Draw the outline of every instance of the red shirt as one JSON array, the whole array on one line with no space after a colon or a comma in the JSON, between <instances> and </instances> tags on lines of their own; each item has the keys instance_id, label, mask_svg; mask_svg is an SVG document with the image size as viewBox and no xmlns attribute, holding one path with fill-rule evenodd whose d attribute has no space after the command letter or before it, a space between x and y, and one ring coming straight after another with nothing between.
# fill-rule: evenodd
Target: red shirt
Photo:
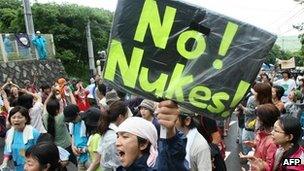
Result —
<instances>
[{"instance_id":1,"label":"red shirt","mask_svg":"<svg viewBox=\"0 0 304 171\"><path fill-rule=\"evenodd\" d=\"M89 91L84 91L82 92L81 92L77 94L75 94L75 99L78 107L80 111L86 111L89 107L90 109L90 106L88 102L87 97L89 93Z\"/></svg>"},{"instance_id":2,"label":"red shirt","mask_svg":"<svg viewBox=\"0 0 304 171\"><path fill-rule=\"evenodd\" d=\"M296 166L286 166L286 170L293 171L304 171L304 148L300 146L298 150L288 158L300 158L301 160L301 164L300 164ZM282 165L282 163L279 163L278 170L278 171L282 171L283 170Z\"/></svg>"},{"instance_id":3,"label":"red shirt","mask_svg":"<svg viewBox=\"0 0 304 171\"><path fill-rule=\"evenodd\" d=\"M274 166L274 160L275 162L274 156L278 148L276 144L274 143L273 138L272 138L270 133L266 133L265 131L258 131L255 138L256 146L254 156L260 158L268 164L266 165L265 166L265 170L268 171L272 171Z\"/></svg>"}]
</instances>

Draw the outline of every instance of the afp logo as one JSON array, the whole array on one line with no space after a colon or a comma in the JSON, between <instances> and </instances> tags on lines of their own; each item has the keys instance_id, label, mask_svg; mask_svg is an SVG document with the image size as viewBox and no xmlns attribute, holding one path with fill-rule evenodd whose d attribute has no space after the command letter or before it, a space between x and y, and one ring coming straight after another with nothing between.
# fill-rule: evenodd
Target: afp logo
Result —
<instances>
[{"instance_id":1,"label":"afp logo","mask_svg":"<svg viewBox=\"0 0 304 171\"><path fill-rule=\"evenodd\" d=\"M301 164L301 159L299 158L286 158L285 160L284 158L282 165L285 166L296 166L300 164Z\"/></svg>"}]
</instances>

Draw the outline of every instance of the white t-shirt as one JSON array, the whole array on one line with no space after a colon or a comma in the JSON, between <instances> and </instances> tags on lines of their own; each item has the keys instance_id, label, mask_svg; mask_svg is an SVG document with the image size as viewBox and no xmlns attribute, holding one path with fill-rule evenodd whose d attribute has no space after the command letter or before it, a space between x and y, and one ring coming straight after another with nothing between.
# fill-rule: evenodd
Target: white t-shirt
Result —
<instances>
[{"instance_id":1,"label":"white t-shirt","mask_svg":"<svg viewBox=\"0 0 304 171\"><path fill-rule=\"evenodd\" d=\"M33 107L29 110L29 114L31 119L31 125L35 128L41 133L45 133L47 132L43 124L42 116L43 112L43 104L39 102L36 102Z\"/></svg>"},{"instance_id":2,"label":"white t-shirt","mask_svg":"<svg viewBox=\"0 0 304 171\"><path fill-rule=\"evenodd\" d=\"M96 87L96 85L95 84L91 84L87 86L86 89L87 90L89 91L89 95L87 95L91 98L93 98L95 96L94 91L94 90Z\"/></svg>"},{"instance_id":3,"label":"white t-shirt","mask_svg":"<svg viewBox=\"0 0 304 171\"><path fill-rule=\"evenodd\" d=\"M189 131L187 135L187 139L186 152L187 152L186 159L189 163L190 169L192 171L202 171L200 170L207 171L212 171L212 167L211 154L210 150L209 145L204 137L198 132L196 128L194 128Z\"/></svg>"},{"instance_id":4,"label":"white t-shirt","mask_svg":"<svg viewBox=\"0 0 304 171\"><path fill-rule=\"evenodd\" d=\"M284 88L285 91L283 97L282 95L281 101L284 103L288 101L288 94L289 94L291 90L296 89L296 84L294 80L293 79L283 80L285 79L281 79L277 81L273 84L276 85L278 85Z\"/></svg>"}]
</instances>

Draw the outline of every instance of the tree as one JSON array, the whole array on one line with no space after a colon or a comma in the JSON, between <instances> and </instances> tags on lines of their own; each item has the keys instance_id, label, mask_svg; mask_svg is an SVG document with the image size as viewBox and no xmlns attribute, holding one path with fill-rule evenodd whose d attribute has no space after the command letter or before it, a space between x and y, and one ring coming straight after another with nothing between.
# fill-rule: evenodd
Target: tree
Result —
<instances>
[{"instance_id":1,"label":"tree","mask_svg":"<svg viewBox=\"0 0 304 171\"><path fill-rule=\"evenodd\" d=\"M18 18L18 17L21 13L22 8L21 7L22 4L20 0L0 0L0 29L2 33L14 33L20 31L19 26L17 29L16 25ZM21 24L25 25L22 22L21 21L20 26Z\"/></svg>"},{"instance_id":2,"label":"tree","mask_svg":"<svg viewBox=\"0 0 304 171\"><path fill-rule=\"evenodd\" d=\"M301 42L302 46L300 51L299 54L303 59L304 57L304 33L300 34L298 36ZM295 28L300 31L303 31L304 29L304 20L302 23L294 26L294 28ZM293 0L297 2L303 6L304 4L304 0Z\"/></svg>"},{"instance_id":3,"label":"tree","mask_svg":"<svg viewBox=\"0 0 304 171\"><path fill-rule=\"evenodd\" d=\"M292 57L292 53L291 52L282 50L281 47L275 44L272 48L271 50L266 57L266 63L275 64L277 58L279 59L286 60L291 58Z\"/></svg>"},{"instance_id":4,"label":"tree","mask_svg":"<svg viewBox=\"0 0 304 171\"><path fill-rule=\"evenodd\" d=\"M81 73L83 78L88 78L88 58L85 27L89 19L91 22L91 32L94 49L94 54L97 55L97 51L106 49L108 41L113 14L107 10L91 8L76 5L62 4L64 5L52 4L34 4L32 8L34 16L35 28L43 33L49 33L54 35L54 40L58 56L57 57L61 59L69 75L73 76L77 76Z\"/></svg>"},{"instance_id":5,"label":"tree","mask_svg":"<svg viewBox=\"0 0 304 171\"><path fill-rule=\"evenodd\" d=\"M84 79L88 79L88 58L85 27L89 19L91 22L91 33L94 49L94 53L97 57L97 51L106 49L107 47L113 14L109 11L102 9L92 8L75 5L65 4L59 5L54 3L42 4L36 3L32 6L33 22L34 20L35 29L40 31L44 34L53 34L56 51L56 58L60 58L68 74L68 75ZM26 32L25 28L22 4L22 0L0 0L0 31L6 33L15 33Z\"/></svg>"}]
</instances>

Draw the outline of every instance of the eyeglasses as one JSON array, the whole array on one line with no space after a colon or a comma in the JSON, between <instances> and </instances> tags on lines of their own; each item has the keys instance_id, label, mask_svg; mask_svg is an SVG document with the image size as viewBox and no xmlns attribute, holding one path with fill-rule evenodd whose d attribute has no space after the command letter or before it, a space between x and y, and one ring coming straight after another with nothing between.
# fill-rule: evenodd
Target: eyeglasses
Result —
<instances>
[{"instance_id":1,"label":"eyeglasses","mask_svg":"<svg viewBox=\"0 0 304 171\"><path fill-rule=\"evenodd\" d=\"M280 131L273 129L274 132L279 133L285 134L285 132L284 131Z\"/></svg>"}]
</instances>

